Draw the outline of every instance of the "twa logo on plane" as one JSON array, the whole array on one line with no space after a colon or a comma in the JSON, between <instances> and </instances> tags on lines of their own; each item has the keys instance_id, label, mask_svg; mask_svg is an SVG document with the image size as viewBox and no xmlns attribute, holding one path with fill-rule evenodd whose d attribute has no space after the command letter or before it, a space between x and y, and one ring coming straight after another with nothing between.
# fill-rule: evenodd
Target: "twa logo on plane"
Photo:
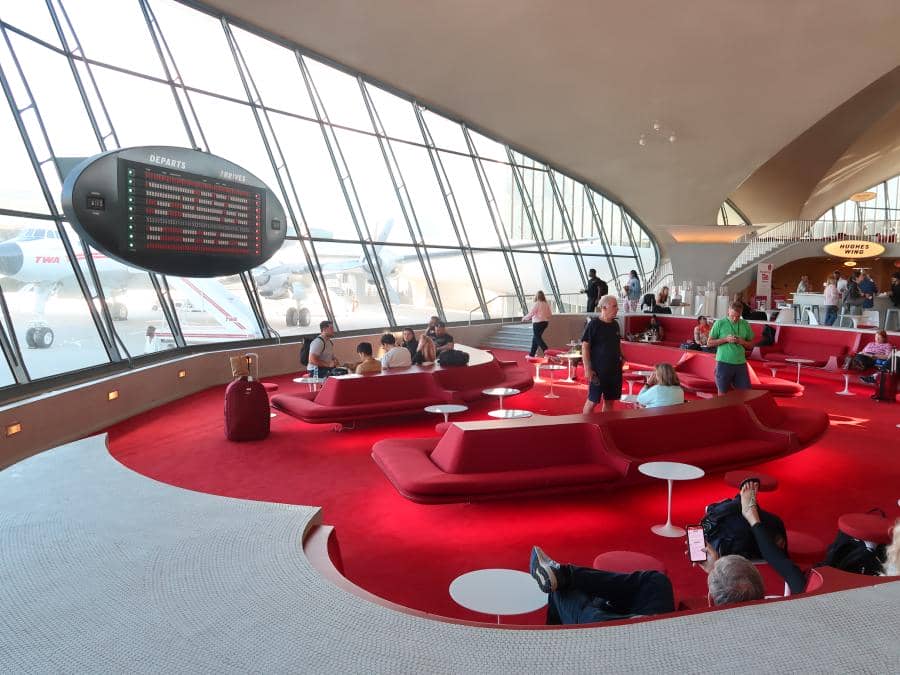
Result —
<instances>
[{"instance_id":1,"label":"twa logo on plane","mask_svg":"<svg viewBox=\"0 0 900 675\"><path fill-rule=\"evenodd\" d=\"M35 263L40 264L60 264L60 256L35 256Z\"/></svg>"}]
</instances>

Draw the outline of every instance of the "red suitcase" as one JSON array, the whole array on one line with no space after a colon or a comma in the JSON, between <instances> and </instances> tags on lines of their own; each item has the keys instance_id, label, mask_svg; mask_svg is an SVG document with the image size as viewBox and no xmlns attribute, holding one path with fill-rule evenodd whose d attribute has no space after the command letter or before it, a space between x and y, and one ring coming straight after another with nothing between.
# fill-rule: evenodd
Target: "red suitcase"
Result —
<instances>
[{"instance_id":1,"label":"red suitcase","mask_svg":"<svg viewBox=\"0 0 900 675\"><path fill-rule=\"evenodd\" d=\"M264 387L256 378L247 375L243 375L228 385L225 395L225 432L228 439L234 441L249 441L266 439L270 430L270 411L268 395ZM244 357L249 367L256 355L249 354Z\"/></svg>"}]
</instances>

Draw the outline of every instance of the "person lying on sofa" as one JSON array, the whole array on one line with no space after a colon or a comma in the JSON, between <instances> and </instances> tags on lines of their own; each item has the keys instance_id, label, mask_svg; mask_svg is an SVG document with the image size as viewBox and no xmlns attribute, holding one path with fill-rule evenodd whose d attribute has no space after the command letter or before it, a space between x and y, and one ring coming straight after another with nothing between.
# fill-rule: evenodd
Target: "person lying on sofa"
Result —
<instances>
[{"instance_id":1,"label":"person lying on sofa","mask_svg":"<svg viewBox=\"0 0 900 675\"><path fill-rule=\"evenodd\" d=\"M373 357L373 349L371 343L367 342L362 342L357 345L357 354L361 360L354 372L359 375L380 373L382 369L380 361Z\"/></svg>"},{"instance_id":2,"label":"person lying on sofa","mask_svg":"<svg viewBox=\"0 0 900 675\"><path fill-rule=\"evenodd\" d=\"M647 378L646 385L638 394L637 402L641 407L648 408L660 407L684 403L684 393L674 367L668 363L661 363L656 365L652 374Z\"/></svg>"},{"instance_id":3,"label":"person lying on sofa","mask_svg":"<svg viewBox=\"0 0 900 675\"><path fill-rule=\"evenodd\" d=\"M624 619L673 612L675 607L672 585L667 576L657 571L639 571L623 574L566 564L560 564L549 557L536 545L531 551L530 572L541 590L549 594L547 620L550 625L571 625ZM712 603L717 606L763 599L765 594L763 580L755 565L745 558L734 555L720 557L707 545L707 561L699 564L708 574L707 584ZM785 580L793 593L801 593L805 588L805 577L800 571L771 540L760 522L756 501L757 483L747 483L741 490L742 512L750 525L765 559Z\"/></svg>"}]
</instances>

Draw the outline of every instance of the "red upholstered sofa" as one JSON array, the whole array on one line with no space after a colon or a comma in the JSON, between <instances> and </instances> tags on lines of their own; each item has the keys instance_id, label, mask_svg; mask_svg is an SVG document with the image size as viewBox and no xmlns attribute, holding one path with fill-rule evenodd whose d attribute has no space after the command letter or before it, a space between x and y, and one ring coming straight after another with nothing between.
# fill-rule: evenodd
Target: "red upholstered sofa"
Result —
<instances>
[{"instance_id":1,"label":"red upholstered sofa","mask_svg":"<svg viewBox=\"0 0 900 675\"><path fill-rule=\"evenodd\" d=\"M763 427L742 403L706 408L690 403L658 409L664 411L646 419L635 417L612 418L600 427L608 440L608 444L633 461L674 461L688 463L707 470L731 467L767 459L792 451L796 446L790 433Z\"/></svg>"},{"instance_id":2,"label":"red upholstered sofa","mask_svg":"<svg viewBox=\"0 0 900 675\"><path fill-rule=\"evenodd\" d=\"M638 472L630 469L632 463L654 460L685 461L705 469L727 469L750 464L801 449L801 438L814 438L828 423L824 412L779 408L767 391L734 391L722 397L663 408L621 411L598 415L536 416L526 421L469 422L452 424L443 437L418 439L384 439L373 446L373 458L401 494L414 501L429 503L484 500L516 495L548 494L617 486L646 479ZM748 405L766 398L769 403L757 405L771 423L781 412L781 426L762 424Z\"/></svg>"},{"instance_id":3,"label":"red upholstered sofa","mask_svg":"<svg viewBox=\"0 0 900 675\"><path fill-rule=\"evenodd\" d=\"M664 339L657 343L662 346L679 347L682 343L693 340L693 331L697 323L696 317L691 316L685 317L657 314L656 317L664 332ZM640 315L627 315L625 319L625 334L639 334L646 330L649 324L651 317L650 313Z\"/></svg>"},{"instance_id":4,"label":"red upholstered sofa","mask_svg":"<svg viewBox=\"0 0 900 675\"><path fill-rule=\"evenodd\" d=\"M715 380L715 372L716 364L714 354L690 351L683 353L683 359L674 366L682 386L686 391L713 393L717 391ZM788 380L758 374L752 365L748 363L748 372L752 389L760 389L770 391L775 395L786 396L800 396L804 390L803 385Z\"/></svg>"},{"instance_id":5,"label":"red upholstered sofa","mask_svg":"<svg viewBox=\"0 0 900 675\"><path fill-rule=\"evenodd\" d=\"M774 345L759 347L754 352L754 357L766 360L784 361L788 358L805 358L814 360L814 366L839 368L845 356L855 353L860 347L860 333L856 331L816 327L788 325L778 325Z\"/></svg>"},{"instance_id":6,"label":"red upholstered sofa","mask_svg":"<svg viewBox=\"0 0 900 675\"><path fill-rule=\"evenodd\" d=\"M546 494L593 488L618 481L626 475L630 462L603 445L596 425L584 421L564 424L532 424L525 426L467 429L453 424L440 439L385 439L373 445L373 458L402 495L414 501L429 503L470 501L517 495Z\"/></svg>"},{"instance_id":7,"label":"red upholstered sofa","mask_svg":"<svg viewBox=\"0 0 900 675\"><path fill-rule=\"evenodd\" d=\"M333 377L326 380L321 390L315 393L305 392L275 395L272 399L273 407L306 422L321 423L342 422L422 411L425 406L448 402L452 397L451 393L438 386L432 373L424 370L399 374Z\"/></svg>"},{"instance_id":8,"label":"red upholstered sofa","mask_svg":"<svg viewBox=\"0 0 900 675\"><path fill-rule=\"evenodd\" d=\"M433 375L437 385L449 393L449 400L467 402L480 398L484 389L494 387L509 387L525 391L533 386L533 378L531 373L518 367L514 362L499 362L494 359L487 362L469 366L435 369Z\"/></svg>"},{"instance_id":9,"label":"red upholstered sofa","mask_svg":"<svg viewBox=\"0 0 900 675\"><path fill-rule=\"evenodd\" d=\"M796 436L797 443L803 446L810 445L828 430L829 422L828 416L819 410L793 407L780 407L772 397L756 397L747 400L746 405L754 414L761 424L772 429L786 430Z\"/></svg>"}]
</instances>

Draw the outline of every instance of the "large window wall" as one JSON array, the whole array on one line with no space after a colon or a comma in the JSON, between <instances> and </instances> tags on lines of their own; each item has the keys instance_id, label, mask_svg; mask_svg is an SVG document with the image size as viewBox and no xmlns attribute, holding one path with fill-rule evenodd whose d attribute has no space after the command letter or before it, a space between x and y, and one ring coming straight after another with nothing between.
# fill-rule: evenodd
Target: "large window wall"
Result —
<instances>
[{"instance_id":1,"label":"large window wall","mask_svg":"<svg viewBox=\"0 0 900 675\"><path fill-rule=\"evenodd\" d=\"M900 228L900 175L896 175L874 185L825 211L815 222L810 231L808 236L815 238L832 238L840 236L865 237L877 238L886 241L896 241Z\"/></svg>"},{"instance_id":2,"label":"large window wall","mask_svg":"<svg viewBox=\"0 0 900 675\"><path fill-rule=\"evenodd\" d=\"M372 81L315 57L299 47L267 38L229 19L169 0L22 0L0 8L0 80L7 105L0 106L0 277L0 346L6 361L0 365L0 388L197 344L284 337L313 332L321 319L333 319L339 331L371 331L423 323L434 313L452 322L520 316L534 292L542 289L561 311L580 308L586 270L593 267L616 288L632 268L647 277L658 262L656 244L624 206L541 162ZM61 215L60 191L70 159L135 145L170 145L197 148L230 159L263 179L280 196L292 225L282 249L263 266L241 275L217 279L186 279L150 274L111 260L81 241Z\"/></svg>"}]
</instances>

